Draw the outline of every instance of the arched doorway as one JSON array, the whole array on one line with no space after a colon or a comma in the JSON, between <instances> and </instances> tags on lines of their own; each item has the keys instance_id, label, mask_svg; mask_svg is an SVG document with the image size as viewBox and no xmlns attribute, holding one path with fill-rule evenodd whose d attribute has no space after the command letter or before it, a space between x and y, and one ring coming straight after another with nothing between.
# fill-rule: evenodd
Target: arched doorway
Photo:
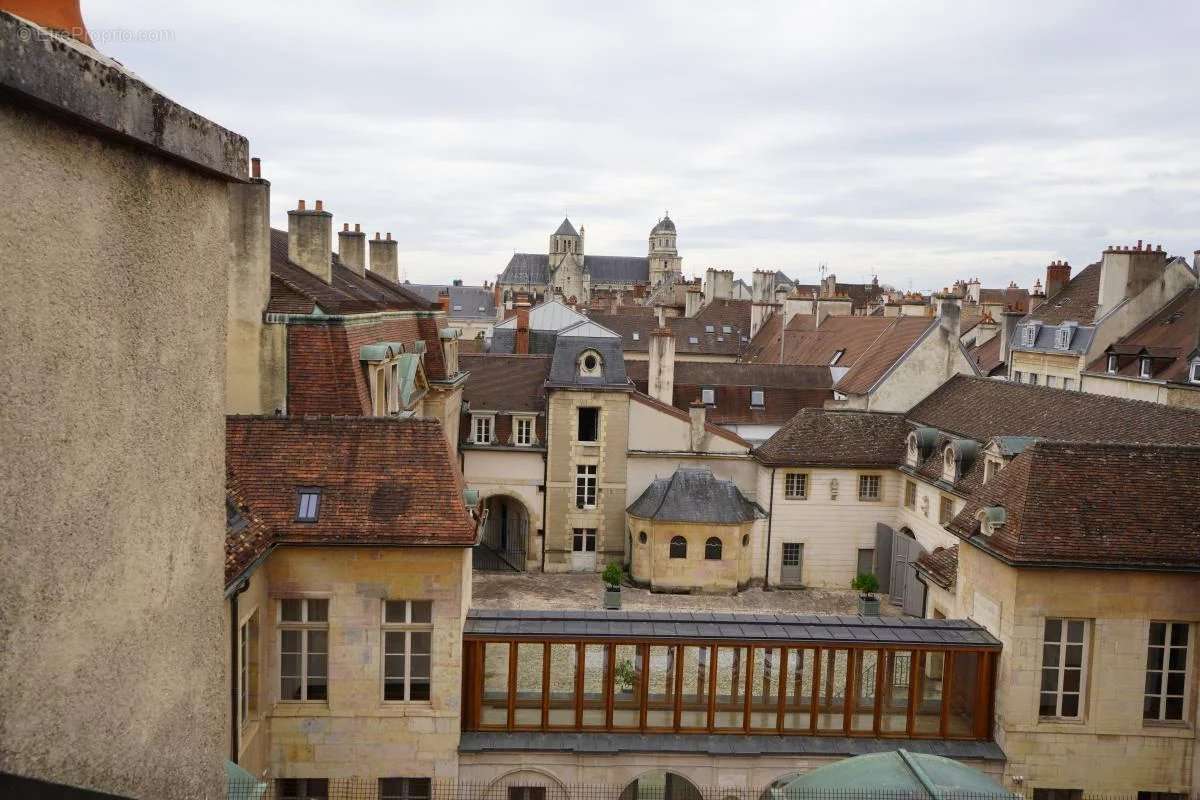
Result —
<instances>
[{"instance_id":1,"label":"arched doorway","mask_svg":"<svg viewBox=\"0 0 1200 800\"><path fill-rule=\"evenodd\" d=\"M657 770L643 774L627 785L620 796L619 800L702 800L702 793L690 780L676 773L663 770Z\"/></svg>"},{"instance_id":2,"label":"arched doorway","mask_svg":"<svg viewBox=\"0 0 1200 800\"><path fill-rule=\"evenodd\" d=\"M473 555L473 566L478 571L525 571L528 551L529 513L522 501L510 495L496 494L485 499L484 504L487 515L480 544L475 547Z\"/></svg>"}]
</instances>

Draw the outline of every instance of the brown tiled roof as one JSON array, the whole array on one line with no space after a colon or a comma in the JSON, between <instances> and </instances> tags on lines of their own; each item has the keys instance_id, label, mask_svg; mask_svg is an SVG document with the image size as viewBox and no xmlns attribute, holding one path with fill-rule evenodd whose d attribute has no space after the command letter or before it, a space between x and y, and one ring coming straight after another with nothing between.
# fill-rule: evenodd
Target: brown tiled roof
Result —
<instances>
[{"instance_id":1,"label":"brown tiled roof","mask_svg":"<svg viewBox=\"0 0 1200 800\"><path fill-rule=\"evenodd\" d=\"M980 288L980 305L994 305L1003 304L1006 310L1028 312L1030 303L1030 295L1028 289L1013 287L994 289Z\"/></svg>"},{"instance_id":2,"label":"brown tiled roof","mask_svg":"<svg viewBox=\"0 0 1200 800\"><path fill-rule=\"evenodd\" d=\"M1152 379L1176 383L1188 383L1189 356L1200 347L1200 289L1192 288L1181 293L1152 317L1132 332L1111 345L1106 353L1088 365L1086 372L1097 374L1107 374L1107 353L1118 354L1118 375L1136 379L1140 373L1140 355L1152 356Z\"/></svg>"},{"instance_id":3,"label":"brown tiled roof","mask_svg":"<svg viewBox=\"0 0 1200 800\"><path fill-rule=\"evenodd\" d=\"M699 397L702 388L716 388L716 405L708 410L709 419L718 424L780 424L790 419L799 409L808 407L821 408L825 401L832 398L831 381L828 367L807 366L803 367L725 362L703 362L675 361L672 405L684 410ZM641 392L648 392L648 361L626 361L627 374ZM763 389L764 405L760 408L751 407L751 393L752 389Z\"/></svg>"},{"instance_id":4,"label":"brown tiled roof","mask_svg":"<svg viewBox=\"0 0 1200 800\"><path fill-rule=\"evenodd\" d=\"M690 421L690 414L675 407L661 402L639 391L635 391L629 396L634 400L677 418ZM712 422L706 420L705 431L750 448L751 444L736 434ZM631 443L631 449L636 449L635 443Z\"/></svg>"},{"instance_id":5,"label":"brown tiled roof","mask_svg":"<svg viewBox=\"0 0 1200 800\"><path fill-rule=\"evenodd\" d=\"M1001 337L998 332L984 344L970 349L970 356L981 375L990 376L1005 364L1001 351Z\"/></svg>"},{"instance_id":6,"label":"brown tiled roof","mask_svg":"<svg viewBox=\"0 0 1200 800\"><path fill-rule=\"evenodd\" d=\"M227 479L226 498L225 579L227 584L249 567L254 560L264 553L271 543L271 534L258 515L249 509L244 496L236 480L228 475Z\"/></svg>"},{"instance_id":7,"label":"brown tiled roof","mask_svg":"<svg viewBox=\"0 0 1200 800\"><path fill-rule=\"evenodd\" d=\"M1013 564L1200 570L1200 520L1195 513L1200 504L1200 448L1097 443L1038 442L1025 449L970 499L948 527L953 533ZM980 507L999 506L1006 510L1006 523L989 536L982 534L976 514Z\"/></svg>"},{"instance_id":8,"label":"brown tiled roof","mask_svg":"<svg viewBox=\"0 0 1200 800\"><path fill-rule=\"evenodd\" d=\"M1101 263L1097 262L1090 265L1079 272L1054 296L1048 298L1029 315L1028 319L1040 321L1047 325L1056 325L1073 320L1085 326L1093 322L1097 308L1101 273Z\"/></svg>"},{"instance_id":9,"label":"brown tiled roof","mask_svg":"<svg viewBox=\"0 0 1200 800\"><path fill-rule=\"evenodd\" d=\"M460 355L460 368L470 373L463 394L463 400L469 402L472 410L544 412L546 400L544 387L552 359L550 355L540 354L536 355L490 354Z\"/></svg>"},{"instance_id":10,"label":"brown tiled roof","mask_svg":"<svg viewBox=\"0 0 1200 800\"><path fill-rule=\"evenodd\" d=\"M751 324L751 301L747 300L723 299L714 299L706 304L694 318L703 322L720 325L727 324L740 331L748 337Z\"/></svg>"},{"instance_id":11,"label":"brown tiled roof","mask_svg":"<svg viewBox=\"0 0 1200 800\"><path fill-rule=\"evenodd\" d=\"M830 410L807 408L799 412L754 452L763 464L782 466L861 466L882 467L898 465L903 460L909 426L903 415L874 412Z\"/></svg>"},{"instance_id":12,"label":"brown tiled roof","mask_svg":"<svg viewBox=\"0 0 1200 800\"><path fill-rule=\"evenodd\" d=\"M474 542L476 525L463 500L463 480L439 422L428 419L233 416L227 418L226 461L228 484L237 488L242 504L261 520L273 544L470 547ZM322 491L317 522L296 522L298 493L300 487L317 487ZM240 552L238 563L254 558L250 553Z\"/></svg>"},{"instance_id":13,"label":"brown tiled roof","mask_svg":"<svg viewBox=\"0 0 1200 800\"><path fill-rule=\"evenodd\" d=\"M919 317L901 317L887 318L890 323L854 361L848 372L838 381L835 388L846 394L866 394L928 329L939 324L938 320ZM861 317L855 319L866 320L874 318Z\"/></svg>"},{"instance_id":14,"label":"brown tiled roof","mask_svg":"<svg viewBox=\"0 0 1200 800\"><path fill-rule=\"evenodd\" d=\"M327 283L288 259L287 231L271 229L270 245L271 294L267 309L268 313L311 314L317 306L327 315L343 315L395 310L431 310L438 307L414 292L368 271L362 277L342 264L336 254L332 255L331 283Z\"/></svg>"},{"instance_id":15,"label":"brown tiled roof","mask_svg":"<svg viewBox=\"0 0 1200 800\"><path fill-rule=\"evenodd\" d=\"M917 568L940 586L946 589L952 588L956 580L958 561L958 544L948 548L938 546L932 551L923 552L916 561Z\"/></svg>"},{"instance_id":16,"label":"brown tiled roof","mask_svg":"<svg viewBox=\"0 0 1200 800\"><path fill-rule=\"evenodd\" d=\"M908 419L956 435L984 442L995 436L1031 436L1045 439L1180 444L1200 444L1200 412L1166 405L986 378L958 375L950 379L908 412Z\"/></svg>"},{"instance_id":17,"label":"brown tiled roof","mask_svg":"<svg viewBox=\"0 0 1200 800\"><path fill-rule=\"evenodd\" d=\"M675 317L664 320L675 336L675 349L677 354L721 355L735 357L739 356L744 348L741 338L749 333L733 326L730 333L725 333L720 322L705 322L698 318ZM625 352L648 352L650 333L658 326L654 317L604 314L591 314L590 319L622 336L622 347ZM713 332L706 332L705 325L713 326ZM635 331L639 333L638 340L632 339ZM698 342L692 343L689 337L695 337Z\"/></svg>"},{"instance_id":18,"label":"brown tiled roof","mask_svg":"<svg viewBox=\"0 0 1200 800\"><path fill-rule=\"evenodd\" d=\"M783 358L781 363L780 353L779 314L767 321L752 341L743 360L755 363L780 363L800 365L828 365L839 350L845 351L836 364L840 367L853 367L861 356L879 339L891 330L904 335L919 323L927 328L931 321L928 317L831 316L826 318L819 328L815 328L815 315L795 315L789 322L783 338Z\"/></svg>"}]
</instances>

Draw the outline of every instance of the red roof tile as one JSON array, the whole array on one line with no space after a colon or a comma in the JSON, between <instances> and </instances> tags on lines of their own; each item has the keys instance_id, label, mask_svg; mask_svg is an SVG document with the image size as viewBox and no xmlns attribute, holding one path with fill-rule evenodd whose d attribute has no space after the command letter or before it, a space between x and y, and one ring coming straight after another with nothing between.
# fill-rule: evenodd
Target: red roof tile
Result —
<instances>
[{"instance_id":1,"label":"red roof tile","mask_svg":"<svg viewBox=\"0 0 1200 800\"><path fill-rule=\"evenodd\" d=\"M754 452L758 460L765 464L779 466L860 466L885 467L900 464L904 456L909 425L902 414L805 408L799 412Z\"/></svg>"},{"instance_id":2,"label":"red roof tile","mask_svg":"<svg viewBox=\"0 0 1200 800\"><path fill-rule=\"evenodd\" d=\"M1140 356L1144 355L1152 357L1152 379L1176 383L1188 383L1189 358L1200 346L1200 288L1192 288L1181 293L1152 317L1132 332L1111 345L1105 353L1090 364L1086 371L1093 374L1107 374L1107 357L1109 353L1118 355L1118 375L1130 378L1139 378Z\"/></svg>"},{"instance_id":3,"label":"red roof tile","mask_svg":"<svg viewBox=\"0 0 1200 800\"><path fill-rule=\"evenodd\" d=\"M702 388L715 388L716 405L708 410L708 419L717 424L782 424L804 407L822 408L825 401L832 398L831 381L828 367L799 367L763 364L675 361L672 405L686 411L691 402L699 398ZM626 368L629 377L642 392L648 392L648 361L627 361ZM760 388L764 393L764 405L760 408L751 407L751 391Z\"/></svg>"},{"instance_id":4,"label":"red roof tile","mask_svg":"<svg viewBox=\"0 0 1200 800\"><path fill-rule=\"evenodd\" d=\"M549 354L534 354L528 355L487 353L460 356L460 367L470 373L462 398L470 404L472 410L505 411L544 411L546 402L545 385L552 359Z\"/></svg>"},{"instance_id":5,"label":"red roof tile","mask_svg":"<svg viewBox=\"0 0 1200 800\"><path fill-rule=\"evenodd\" d=\"M952 588L956 581L958 562L958 544L948 548L942 547L937 547L932 551L924 552L917 558L916 565L917 569L925 574L941 587L948 589Z\"/></svg>"},{"instance_id":6,"label":"red roof tile","mask_svg":"<svg viewBox=\"0 0 1200 800\"><path fill-rule=\"evenodd\" d=\"M848 394L865 394L889 371L928 329L939 324L937 319L901 316L887 319L889 323L854 361L848 372L835 385L836 390ZM873 318L857 318L865 320Z\"/></svg>"}]
</instances>

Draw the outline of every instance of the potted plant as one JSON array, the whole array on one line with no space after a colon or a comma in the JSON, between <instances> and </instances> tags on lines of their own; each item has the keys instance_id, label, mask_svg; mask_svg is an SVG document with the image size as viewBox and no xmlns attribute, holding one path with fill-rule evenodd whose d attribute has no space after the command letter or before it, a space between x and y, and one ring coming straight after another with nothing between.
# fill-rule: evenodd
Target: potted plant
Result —
<instances>
[{"instance_id":1,"label":"potted plant","mask_svg":"<svg viewBox=\"0 0 1200 800\"><path fill-rule=\"evenodd\" d=\"M611 610L621 609L620 583L622 578L622 569L616 562L607 564L602 574L602 579L605 585L604 598L604 608Z\"/></svg>"},{"instance_id":2,"label":"potted plant","mask_svg":"<svg viewBox=\"0 0 1200 800\"><path fill-rule=\"evenodd\" d=\"M879 581L873 573L861 573L851 582L851 588L860 591L859 604L859 614L865 616L880 616L880 600L873 594L879 590Z\"/></svg>"}]
</instances>

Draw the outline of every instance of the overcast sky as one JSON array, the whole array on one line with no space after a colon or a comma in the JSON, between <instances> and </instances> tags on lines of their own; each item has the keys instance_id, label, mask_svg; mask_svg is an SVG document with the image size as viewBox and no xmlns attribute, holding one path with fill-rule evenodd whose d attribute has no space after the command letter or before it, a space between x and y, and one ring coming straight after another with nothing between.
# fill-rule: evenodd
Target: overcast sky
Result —
<instances>
[{"instance_id":1,"label":"overcast sky","mask_svg":"<svg viewBox=\"0 0 1200 800\"><path fill-rule=\"evenodd\" d=\"M812 283L822 262L841 279L929 289L975 274L987 285L1032 284L1049 259L1066 258L1078 268L1097 259L1104 246L1146 239L1188 256L1200 245L1200 2L871 3L465 3L83 0L84 17L98 46L177 101L246 136L272 184L272 223L281 228L298 198L323 199L335 220L391 233L400 241L401 268L414 283L494 279L514 251L542 252L564 213L587 230L588 253L644 256L649 230L666 209L677 223L685 274L702 274L706 266L779 269Z\"/></svg>"}]
</instances>

